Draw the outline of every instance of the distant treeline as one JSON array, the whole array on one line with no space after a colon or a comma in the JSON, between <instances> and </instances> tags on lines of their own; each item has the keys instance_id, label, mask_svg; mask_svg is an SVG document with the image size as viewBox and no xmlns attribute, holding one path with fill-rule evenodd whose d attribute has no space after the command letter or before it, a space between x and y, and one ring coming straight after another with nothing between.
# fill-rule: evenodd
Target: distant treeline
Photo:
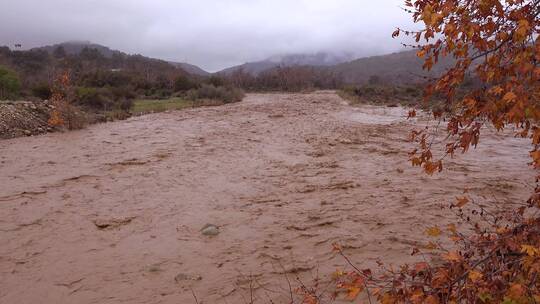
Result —
<instances>
[{"instance_id":1,"label":"distant treeline","mask_svg":"<svg viewBox=\"0 0 540 304\"><path fill-rule=\"evenodd\" d=\"M291 67L278 67L267 70L255 76L246 72L242 69L237 70L224 77L233 85L241 88L247 91L302 91L316 89L340 89L343 85L343 81L339 74L333 72L327 69L319 67L299 66Z\"/></svg>"},{"instance_id":2,"label":"distant treeline","mask_svg":"<svg viewBox=\"0 0 540 304\"><path fill-rule=\"evenodd\" d=\"M25 51L11 50L7 47L0 47L0 100L4 99L50 99L55 81L58 76L68 71L73 89L70 101L84 109L99 112L117 110L129 111L134 98L157 99L165 99L175 96L194 98L213 98L220 99L224 102L238 101L244 95L230 86L229 82L218 77L204 77L189 74L180 68L161 60L152 59L139 55L129 55L114 51L110 54L105 55L98 49L86 47L77 53L67 52L61 45L52 50L43 48Z\"/></svg>"},{"instance_id":3,"label":"distant treeline","mask_svg":"<svg viewBox=\"0 0 540 304\"><path fill-rule=\"evenodd\" d=\"M38 97L46 97L46 88L51 86L57 76L65 71L70 71L71 82L76 86L91 87L104 87L125 88L136 95L157 96L165 96L172 93L175 78L188 75L184 71L171 65L164 61L157 60L138 55L127 55L120 52L115 52L109 57L104 56L98 49L84 48L80 53L68 55L61 45L52 52L48 52L43 49L37 49L26 51L13 51L6 47L0 47L0 65L12 70L18 75L21 83L21 95L26 96L32 96L39 92Z\"/></svg>"},{"instance_id":4,"label":"distant treeline","mask_svg":"<svg viewBox=\"0 0 540 304\"><path fill-rule=\"evenodd\" d=\"M275 67L254 75L240 69L227 73L204 76L193 75L186 72L179 67L162 60L153 59L138 55L130 55L105 48L82 47L76 51L71 48L64 49L62 45L52 47L39 48L27 51L13 50L7 47L0 47L0 99L12 99L16 98L31 99L50 99L55 78L65 71L69 71L71 82L74 88L73 103L95 111L124 110L130 109L133 98L156 99L165 99L173 97L220 99L225 102L238 101L243 95L240 91L290 91L295 92L322 89L341 89L351 85L402 86L420 82L407 72L417 66L417 59L414 53L402 53L363 59L331 67L293 66ZM385 59L395 63L391 66L381 64Z\"/></svg>"}]
</instances>

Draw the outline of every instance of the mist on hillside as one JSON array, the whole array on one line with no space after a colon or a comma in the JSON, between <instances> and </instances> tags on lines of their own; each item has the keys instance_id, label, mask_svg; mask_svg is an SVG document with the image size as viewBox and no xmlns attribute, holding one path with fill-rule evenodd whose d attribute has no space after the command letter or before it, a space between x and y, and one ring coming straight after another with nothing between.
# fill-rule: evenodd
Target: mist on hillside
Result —
<instances>
[{"instance_id":1,"label":"mist on hillside","mask_svg":"<svg viewBox=\"0 0 540 304\"><path fill-rule=\"evenodd\" d=\"M395 27L415 28L409 17L400 7L401 0L365 1L341 0L333 1L311 0L289 1L285 0L273 1L217 0L187 1L158 0L134 3L128 0L96 1L71 1L53 0L49 1L25 0L14 2L6 0L0 0L10 9L0 10L0 45L13 46L20 43L22 50L69 41L89 41L132 54L136 53L173 62L189 62L211 72L248 62L265 60L277 56L326 53L336 57L358 58L389 53L402 49L401 41L392 39L390 35Z\"/></svg>"}]
</instances>

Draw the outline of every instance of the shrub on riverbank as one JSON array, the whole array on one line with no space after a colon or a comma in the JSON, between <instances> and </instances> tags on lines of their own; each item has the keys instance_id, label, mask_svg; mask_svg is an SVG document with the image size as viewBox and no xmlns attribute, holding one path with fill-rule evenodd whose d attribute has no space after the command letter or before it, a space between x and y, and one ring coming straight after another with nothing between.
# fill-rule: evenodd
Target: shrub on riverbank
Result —
<instances>
[{"instance_id":1,"label":"shrub on riverbank","mask_svg":"<svg viewBox=\"0 0 540 304\"><path fill-rule=\"evenodd\" d=\"M221 102L225 104L230 103L239 102L243 99L245 95L243 90L236 88L228 86L215 86L211 84L203 84L200 88L189 91L186 96L188 100L198 101L202 101L206 100L217 101Z\"/></svg>"},{"instance_id":2,"label":"shrub on riverbank","mask_svg":"<svg viewBox=\"0 0 540 304\"><path fill-rule=\"evenodd\" d=\"M18 75L13 71L4 67L0 66L0 100L6 100L11 98L15 98L19 95L21 87L20 81Z\"/></svg>"},{"instance_id":3,"label":"shrub on riverbank","mask_svg":"<svg viewBox=\"0 0 540 304\"><path fill-rule=\"evenodd\" d=\"M363 104L386 105L413 105L418 104L419 100L421 100L423 95L421 87L411 86L394 86L372 85L364 85L362 86L346 86L339 91L339 95L344 98L349 100L351 104Z\"/></svg>"}]
</instances>

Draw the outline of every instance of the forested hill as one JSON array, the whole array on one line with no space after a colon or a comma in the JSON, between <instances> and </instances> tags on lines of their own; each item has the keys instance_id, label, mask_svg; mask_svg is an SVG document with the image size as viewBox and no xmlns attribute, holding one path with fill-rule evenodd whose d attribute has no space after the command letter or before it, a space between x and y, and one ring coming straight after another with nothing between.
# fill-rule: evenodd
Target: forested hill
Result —
<instances>
[{"instance_id":1,"label":"forested hill","mask_svg":"<svg viewBox=\"0 0 540 304\"><path fill-rule=\"evenodd\" d=\"M361 58L356 60L335 65L330 68L332 72L341 76L343 81L347 83L367 83L371 77L375 76L385 83L399 84L419 82L423 81L422 77L425 76L431 77L439 75L452 65L453 61L451 58L441 58L441 62L434 66L430 72L426 72L423 68L424 59L417 57L417 50L411 50L384 55Z\"/></svg>"},{"instance_id":2,"label":"forested hill","mask_svg":"<svg viewBox=\"0 0 540 304\"><path fill-rule=\"evenodd\" d=\"M31 50L44 50L53 55L55 51L62 50L68 55L79 55L85 48L97 50L100 54L107 58L111 58L115 54L126 54L117 50L113 50L108 47L86 41L72 41L58 44L45 46L37 48Z\"/></svg>"},{"instance_id":3,"label":"forested hill","mask_svg":"<svg viewBox=\"0 0 540 304\"><path fill-rule=\"evenodd\" d=\"M0 47L0 65L9 68L17 73L22 83L23 90L29 91L39 87L50 86L61 71L68 69L71 73L71 80L76 85L88 87L125 87L134 92L141 95L159 95L164 91L169 90L174 80L180 76L190 77L186 71L165 61L146 57L141 55L130 55L101 46L92 44L77 44L69 43L58 45L32 49L27 51L12 50L7 47Z\"/></svg>"},{"instance_id":4,"label":"forested hill","mask_svg":"<svg viewBox=\"0 0 540 304\"><path fill-rule=\"evenodd\" d=\"M252 62L226 69L219 73L223 75L232 75L240 72L256 77L266 74L271 73L277 69L290 68L297 70L304 70L308 67L313 71L325 75L333 75L338 78L340 82L351 84L360 84L367 83L369 79L375 77L382 82L389 84L402 84L422 82L425 76L430 77L440 75L453 61L448 58L443 58L441 63L434 66L433 70L429 72L423 71L423 60L416 55L417 50L409 50L390 54L361 58L353 60L345 60L346 57L337 57L328 55L306 56L285 56L278 59L270 59L256 62Z\"/></svg>"}]
</instances>

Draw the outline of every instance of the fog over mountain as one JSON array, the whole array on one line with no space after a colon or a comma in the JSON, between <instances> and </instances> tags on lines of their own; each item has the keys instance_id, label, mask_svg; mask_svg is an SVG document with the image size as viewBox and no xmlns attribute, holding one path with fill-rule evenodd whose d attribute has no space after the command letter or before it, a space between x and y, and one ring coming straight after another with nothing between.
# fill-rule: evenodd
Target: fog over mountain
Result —
<instances>
[{"instance_id":1,"label":"fog over mountain","mask_svg":"<svg viewBox=\"0 0 540 304\"><path fill-rule=\"evenodd\" d=\"M382 0L378 1L356 0L276 0L272 1L254 0L200 0L196 1L176 0L137 1L127 0L17 0L0 0L0 26L0 44L12 47L16 44L22 44L23 49L75 40L86 40L112 48L175 62L189 62L212 72L247 62L259 61L278 56L325 53L334 54L347 54L358 57L388 53L401 49L401 41L389 37L396 26L414 29L416 25L411 23L410 16L401 9L402 0Z\"/></svg>"},{"instance_id":2,"label":"fog over mountain","mask_svg":"<svg viewBox=\"0 0 540 304\"><path fill-rule=\"evenodd\" d=\"M226 75L239 70L254 75L256 75L269 69L281 66L313 66L318 67L331 66L350 61L356 58L351 54L324 53L320 52L315 54L301 54L279 55L273 56L264 60L255 62L250 62L225 69L219 72Z\"/></svg>"}]
</instances>

